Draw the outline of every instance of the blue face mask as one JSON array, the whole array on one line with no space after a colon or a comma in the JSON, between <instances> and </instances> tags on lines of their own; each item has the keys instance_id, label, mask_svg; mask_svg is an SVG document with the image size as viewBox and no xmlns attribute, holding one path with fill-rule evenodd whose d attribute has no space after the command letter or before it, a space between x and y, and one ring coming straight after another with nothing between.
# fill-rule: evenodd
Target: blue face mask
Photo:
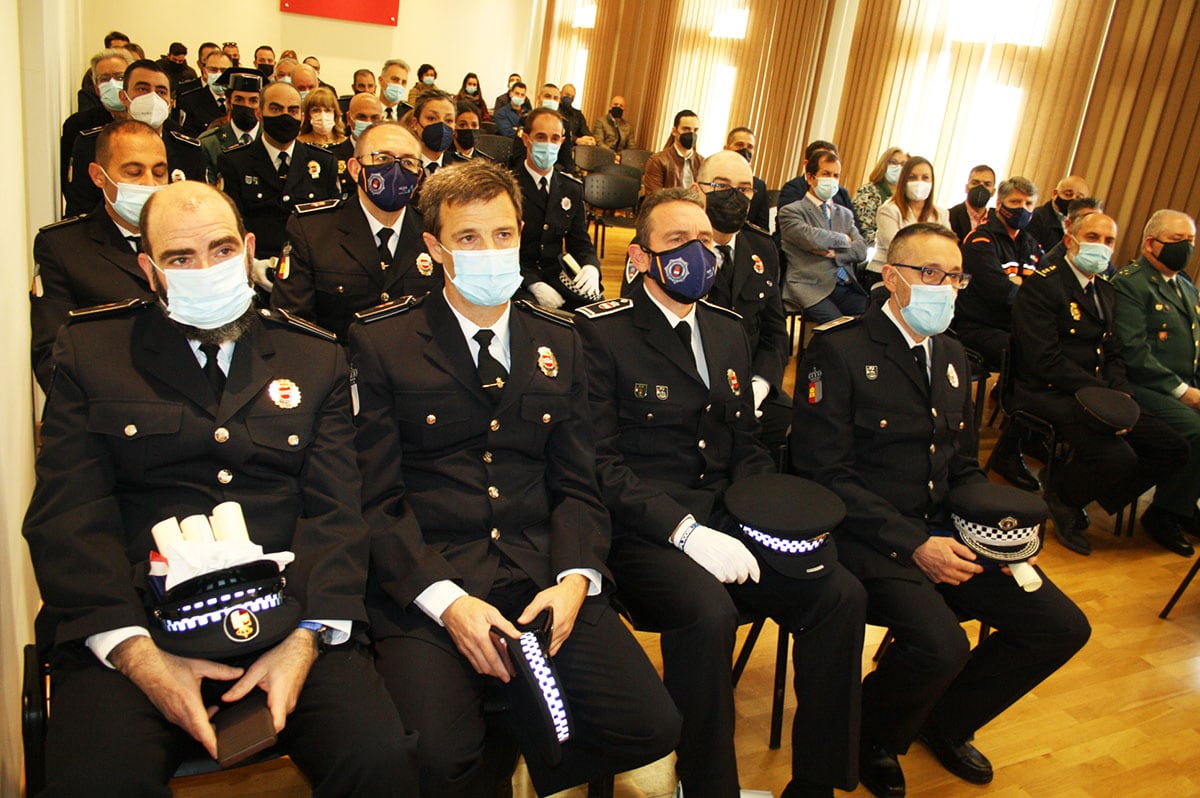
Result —
<instances>
[{"instance_id":1,"label":"blue face mask","mask_svg":"<svg viewBox=\"0 0 1200 798\"><path fill-rule=\"evenodd\" d=\"M898 182L899 176L903 166L899 164L889 164L886 168L886 173L885 178L887 183L894 185Z\"/></svg>"},{"instance_id":2,"label":"blue face mask","mask_svg":"<svg viewBox=\"0 0 1200 798\"><path fill-rule=\"evenodd\" d=\"M402 101L404 94L404 89L402 85L398 83L388 83L384 89L384 97L389 103L396 104Z\"/></svg>"},{"instance_id":3,"label":"blue face mask","mask_svg":"<svg viewBox=\"0 0 1200 798\"><path fill-rule=\"evenodd\" d=\"M954 287L950 285L933 286L921 284L910 284L910 297L908 305L901 309L901 315L904 320L915 333L926 337L942 333L947 329L953 317L957 293Z\"/></svg>"},{"instance_id":4,"label":"blue face mask","mask_svg":"<svg viewBox=\"0 0 1200 798\"><path fill-rule=\"evenodd\" d=\"M559 101L547 98L542 100L542 106L551 110L557 111L559 108Z\"/></svg>"},{"instance_id":5,"label":"blue face mask","mask_svg":"<svg viewBox=\"0 0 1200 798\"><path fill-rule=\"evenodd\" d=\"M714 252L696 238L675 248L657 253L646 250L651 256L651 265L648 274L672 299L685 304L691 304L708 294L715 281L717 260Z\"/></svg>"},{"instance_id":6,"label":"blue face mask","mask_svg":"<svg viewBox=\"0 0 1200 798\"><path fill-rule=\"evenodd\" d=\"M454 133L450 126L442 122L437 122L425 126L421 133L421 140L429 150L440 153L448 149L453 141Z\"/></svg>"},{"instance_id":7,"label":"blue face mask","mask_svg":"<svg viewBox=\"0 0 1200 798\"><path fill-rule=\"evenodd\" d=\"M836 195L839 185L837 178L829 177L819 177L816 184L812 189L813 194L820 200L824 202L829 200Z\"/></svg>"},{"instance_id":8,"label":"blue face mask","mask_svg":"<svg viewBox=\"0 0 1200 798\"><path fill-rule=\"evenodd\" d=\"M222 98L226 92L226 86L217 84L216 82L224 73L220 72L218 73L209 73L207 76L207 84L212 90L215 95Z\"/></svg>"},{"instance_id":9,"label":"blue face mask","mask_svg":"<svg viewBox=\"0 0 1200 798\"><path fill-rule=\"evenodd\" d=\"M384 212L396 212L407 206L419 182L422 172L414 173L404 168L398 160L390 164L382 165L363 166L358 179L359 186L365 191L369 200Z\"/></svg>"},{"instance_id":10,"label":"blue face mask","mask_svg":"<svg viewBox=\"0 0 1200 798\"><path fill-rule=\"evenodd\" d=\"M1098 275L1106 271L1111 260L1113 250L1104 244L1093 242L1079 242L1079 252L1073 256L1073 265L1081 271L1087 274Z\"/></svg>"},{"instance_id":11,"label":"blue face mask","mask_svg":"<svg viewBox=\"0 0 1200 798\"><path fill-rule=\"evenodd\" d=\"M125 107L120 98L120 93L123 87L123 82L119 80L111 80L100 84L98 88L101 101L104 107L111 111L117 111L124 110Z\"/></svg>"},{"instance_id":12,"label":"blue face mask","mask_svg":"<svg viewBox=\"0 0 1200 798\"><path fill-rule=\"evenodd\" d=\"M560 144L548 142L532 142L530 150L530 156L533 163L538 170L547 171L552 168L557 159L560 148Z\"/></svg>"},{"instance_id":13,"label":"blue face mask","mask_svg":"<svg viewBox=\"0 0 1200 798\"><path fill-rule=\"evenodd\" d=\"M353 125L353 136L356 140L360 138L367 129L371 126L372 122L368 120L354 120Z\"/></svg>"},{"instance_id":14,"label":"blue face mask","mask_svg":"<svg viewBox=\"0 0 1200 798\"><path fill-rule=\"evenodd\" d=\"M123 219L132 226L138 228L140 221L140 216L144 205L153 194L165 187L165 185L146 185L118 182L112 179L102 167L101 172L117 189L116 199L111 202L114 211Z\"/></svg>"},{"instance_id":15,"label":"blue face mask","mask_svg":"<svg viewBox=\"0 0 1200 798\"><path fill-rule=\"evenodd\" d=\"M177 322L200 329L211 330L234 321L247 311L254 297L254 290L250 284L245 253L238 253L232 257L203 269L172 269L167 272L155 265L155 269L162 275L166 286L166 315Z\"/></svg>"},{"instance_id":16,"label":"blue face mask","mask_svg":"<svg viewBox=\"0 0 1200 798\"><path fill-rule=\"evenodd\" d=\"M422 80L423 84L427 86L432 86L435 84L436 76L432 75L426 75Z\"/></svg>"},{"instance_id":17,"label":"blue face mask","mask_svg":"<svg viewBox=\"0 0 1200 798\"><path fill-rule=\"evenodd\" d=\"M1022 230L1028 225L1032 217L1032 212L1028 209L1024 207L1011 208L1003 205L997 205L997 211L1001 218L1008 227L1015 230Z\"/></svg>"},{"instance_id":18,"label":"blue face mask","mask_svg":"<svg viewBox=\"0 0 1200 798\"><path fill-rule=\"evenodd\" d=\"M520 247L502 249L466 250L452 251L454 275L451 279L452 284L466 300L477 306L490 307L501 305L510 299L522 282L520 271Z\"/></svg>"}]
</instances>

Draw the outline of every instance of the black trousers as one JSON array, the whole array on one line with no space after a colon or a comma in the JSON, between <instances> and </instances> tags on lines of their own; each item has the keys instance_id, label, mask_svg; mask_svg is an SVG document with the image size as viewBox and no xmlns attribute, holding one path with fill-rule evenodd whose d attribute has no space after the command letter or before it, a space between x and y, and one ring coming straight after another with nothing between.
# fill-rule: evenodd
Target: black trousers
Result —
<instances>
[{"instance_id":1,"label":"black trousers","mask_svg":"<svg viewBox=\"0 0 1200 798\"><path fill-rule=\"evenodd\" d=\"M958 586L935 585L924 579L872 578L863 581L869 595L868 623L888 627L895 638L863 685L863 740L880 744L896 755L905 752L924 723L957 743L965 740L1064 664L1086 643L1091 629L1081 610L1043 574L1043 588L1028 594L1011 577L990 569ZM982 642L971 650L956 613L981 620L995 630Z\"/></svg>"},{"instance_id":2,"label":"black trousers","mask_svg":"<svg viewBox=\"0 0 1200 798\"><path fill-rule=\"evenodd\" d=\"M731 668L740 609L769 615L794 636L795 689L798 706L792 729L792 778L849 790L857 783L858 728L862 649L866 595L859 583L839 564L821 579L791 580L763 565L761 583L725 586L683 553L666 544L629 534L615 536L609 560L621 599L639 625L661 632L665 685L683 715L683 730L677 750L677 770L687 798L737 798L739 787L734 740L734 707Z\"/></svg>"},{"instance_id":3,"label":"black trousers","mask_svg":"<svg viewBox=\"0 0 1200 798\"><path fill-rule=\"evenodd\" d=\"M47 744L47 787L44 796L171 796L166 784L180 762L187 757L204 751L185 731L167 721L135 684L116 671L106 668L81 644L56 651L51 668L53 684ZM416 735L404 729L366 650L353 643L322 653L313 665L297 705L279 736L279 744L312 783L315 796L416 796L417 787Z\"/></svg>"},{"instance_id":4,"label":"black trousers","mask_svg":"<svg viewBox=\"0 0 1200 798\"><path fill-rule=\"evenodd\" d=\"M602 605L583 608L571 634L554 658L574 724L571 739L562 745L562 762L552 767L538 750L525 746L523 751L533 784L540 795L556 792L608 775L640 767L669 754L679 737L680 716L644 652L603 597L590 599ZM485 701L503 685L499 680L477 674L444 629L430 621L415 634L378 640L376 665L398 708L420 737L421 795L431 798L493 796L497 774L490 758ZM513 620L538 591L527 581L496 591L486 599ZM511 777L513 759L500 778Z\"/></svg>"}]
</instances>

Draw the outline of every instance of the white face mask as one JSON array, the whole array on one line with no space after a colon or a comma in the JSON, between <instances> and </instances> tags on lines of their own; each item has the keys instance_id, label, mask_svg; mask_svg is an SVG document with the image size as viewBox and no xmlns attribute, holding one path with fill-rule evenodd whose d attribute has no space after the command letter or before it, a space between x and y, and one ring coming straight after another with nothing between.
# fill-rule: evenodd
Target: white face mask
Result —
<instances>
[{"instance_id":1,"label":"white face mask","mask_svg":"<svg viewBox=\"0 0 1200 798\"><path fill-rule=\"evenodd\" d=\"M317 133L323 135L328 135L333 131L335 118L333 111L315 111L311 113L310 118L312 128Z\"/></svg>"},{"instance_id":2,"label":"white face mask","mask_svg":"<svg viewBox=\"0 0 1200 798\"><path fill-rule=\"evenodd\" d=\"M153 264L168 291L165 303L167 315L177 322L200 329L211 330L237 320L249 307L254 296L247 272L245 252L241 252L204 269L172 269L167 271Z\"/></svg>"},{"instance_id":3,"label":"white face mask","mask_svg":"<svg viewBox=\"0 0 1200 798\"><path fill-rule=\"evenodd\" d=\"M134 119L145 123L156 130L160 129L170 113L170 105L153 91L131 99L129 106L129 112Z\"/></svg>"},{"instance_id":4,"label":"white face mask","mask_svg":"<svg viewBox=\"0 0 1200 798\"><path fill-rule=\"evenodd\" d=\"M905 190L906 198L911 201L924 201L929 197L932 187L932 183L918 180L911 180L906 183Z\"/></svg>"},{"instance_id":5,"label":"white face mask","mask_svg":"<svg viewBox=\"0 0 1200 798\"><path fill-rule=\"evenodd\" d=\"M166 187L162 185L146 185L116 182L101 166L102 173L117 189L117 198L110 203L117 214L134 228L138 228L142 209L152 194ZM105 199L109 201L106 194Z\"/></svg>"}]
</instances>

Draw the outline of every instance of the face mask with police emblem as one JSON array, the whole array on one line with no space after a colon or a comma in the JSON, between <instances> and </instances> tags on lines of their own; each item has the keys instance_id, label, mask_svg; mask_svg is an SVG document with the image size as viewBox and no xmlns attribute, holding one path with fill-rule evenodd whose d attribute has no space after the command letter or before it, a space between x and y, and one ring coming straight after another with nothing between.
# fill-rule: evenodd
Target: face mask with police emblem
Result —
<instances>
[{"instance_id":1,"label":"face mask with police emblem","mask_svg":"<svg viewBox=\"0 0 1200 798\"><path fill-rule=\"evenodd\" d=\"M362 166L358 181L359 185L366 193L371 202L385 212L396 212L407 206L421 178L421 172L414 173L404 168L398 160L388 164L380 165Z\"/></svg>"},{"instance_id":2,"label":"face mask with police emblem","mask_svg":"<svg viewBox=\"0 0 1200 798\"><path fill-rule=\"evenodd\" d=\"M677 247L661 252L655 252L644 248L651 258L651 264L648 274L673 300L684 304L691 304L708 294L715 280L717 255L696 238Z\"/></svg>"},{"instance_id":3,"label":"face mask with police emblem","mask_svg":"<svg viewBox=\"0 0 1200 798\"><path fill-rule=\"evenodd\" d=\"M169 274L151 261L166 286L166 297L162 300L168 317L179 323L204 330L215 329L238 319L249 307L255 295L247 273L246 254L242 252L203 269L171 269Z\"/></svg>"}]
</instances>

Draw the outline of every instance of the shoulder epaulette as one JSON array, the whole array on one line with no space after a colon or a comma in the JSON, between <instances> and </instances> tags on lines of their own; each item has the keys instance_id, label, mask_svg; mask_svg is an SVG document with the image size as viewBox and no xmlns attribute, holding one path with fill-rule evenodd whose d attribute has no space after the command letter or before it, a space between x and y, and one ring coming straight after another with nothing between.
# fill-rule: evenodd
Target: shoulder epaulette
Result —
<instances>
[{"instance_id":1,"label":"shoulder epaulette","mask_svg":"<svg viewBox=\"0 0 1200 798\"><path fill-rule=\"evenodd\" d=\"M1058 268L1058 263L1052 263L1044 268L1036 271L1035 274L1041 277L1047 277L1054 273Z\"/></svg>"},{"instance_id":2,"label":"shoulder epaulette","mask_svg":"<svg viewBox=\"0 0 1200 798\"><path fill-rule=\"evenodd\" d=\"M68 314L70 323L120 316L132 311L146 308L153 304L152 300L134 298L117 302L107 303L90 307L70 310Z\"/></svg>"},{"instance_id":3,"label":"shoulder epaulette","mask_svg":"<svg viewBox=\"0 0 1200 798\"><path fill-rule=\"evenodd\" d=\"M342 203L339 198L296 204L293 210L300 215L304 215L333 209L337 207Z\"/></svg>"},{"instance_id":4,"label":"shoulder epaulette","mask_svg":"<svg viewBox=\"0 0 1200 798\"><path fill-rule=\"evenodd\" d=\"M743 316L739 313L733 310L710 302L706 300L700 300L700 304L701 304L712 310L731 317L739 321L743 320Z\"/></svg>"},{"instance_id":5,"label":"shoulder epaulette","mask_svg":"<svg viewBox=\"0 0 1200 798\"><path fill-rule=\"evenodd\" d=\"M223 153L231 153L250 146L256 142L252 139L251 141L242 143L241 141L223 149Z\"/></svg>"},{"instance_id":6,"label":"shoulder epaulette","mask_svg":"<svg viewBox=\"0 0 1200 798\"><path fill-rule=\"evenodd\" d=\"M582 185L583 181L578 177L568 172L562 171L557 172L557 176L565 178L577 184Z\"/></svg>"},{"instance_id":7,"label":"shoulder epaulette","mask_svg":"<svg viewBox=\"0 0 1200 798\"><path fill-rule=\"evenodd\" d=\"M39 228L39 232L47 231L76 224L88 218L88 213L84 213L73 217L68 217L58 221L50 223Z\"/></svg>"},{"instance_id":8,"label":"shoulder epaulette","mask_svg":"<svg viewBox=\"0 0 1200 798\"><path fill-rule=\"evenodd\" d=\"M102 131L105 125L100 125L80 132L78 135L83 137L98 135L100 131Z\"/></svg>"},{"instance_id":9,"label":"shoulder epaulette","mask_svg":"<svg viewBox=\"0 0 1200 798\"><path fill-rule=\"evenodd\" d=\"M1141 264L1139 261L1135 260L1120 269L1117 274L1119 276L1125 276L1137 273L1141 269Z\"/></svg>"},{"instance_id":10,"label":"shoulder epaulette","mask_svg":"<svg viewBox=\"0 0 1200 798\"><path fill-rule=\"evenodd\" d=\"M627 310L633 307L633 302L630 298L620 297L622 298L607 299L578 308L576 312L581 314L589 318L598 318Z\"/></svg>"},{"instance_id":11,"label":"shoulder epaulette","mask_svg":"<svg viewBox=\"0 0 1200 798\"><path fill-rule=\"evenodd\" d=\"M197 139L178 131L170 131L170 135L176 140L189 145L197 147L201 146Z\"/></svg>"},{"instance_id":12,"label":"shoulder epaulette","mask_svg":"<svg viewBox=\"0 0 1200 798\"><path fill-rule=\"evenodd\" d=\"M407 312L419 306L424 299L424 295L418 297L409 295L374 306L354 313L356 321L363 324L368 324Z\"/></svg>"},{"instance_id":13,"label":"shoulder epaulette","mask_svg":"<svg viewBox=\"0 0 1200 798\"><path fill-rule=\"evenodd\" d=\"M520 310L540 318L563 326L574 327L574 316L569 312L544 307L525 300L515 300L514 305Z\"/></svg>"},{"instance_id":14,"label":"shoulder epaulette","mask_svg":"<svg viewBox=\"0 0 1200 798\"><path fill-rule=\"evenodd\" d=\"M861 318L856 316L843 316L816 326L813 330L816 333L824 333L841 327L850 324L858 322Z\"/></svg>"},{"instance_id":15,"label":"shoulder epaulette","mask_svg":"<svg viewBox=\"0 0 1200 798\"><path fill-rule=\"evenodd\" d=\"M770 232L763 228L752 223L747 222L743 229L753 231L761 235L769 237L771 236Z\"/></svg>"},{"instance_id":16,"label":"shoulder epaulette","mask_svg":"<svg viewBox=\"0 0 1200 798\"><path fill-rule=\"evenodd\" d=\"M272 309L264 308L259 310L260 316L266 320L292 327L332 342L338 342L336 334L320 326L299 317L285 309Z\"/></svg>"},{"instance_id":17,"label":"shoulder epaulette","mask_svg":"<svg viewBox=\"0 0 1200 798\"><path fill-rule=\"evenodd\" d=\"M221 125L216 126L211 126L207 128L198 136L197 140L202 142L203 139L210 137L217 136L221 129Z\"/></svg>"}]
</instances>

